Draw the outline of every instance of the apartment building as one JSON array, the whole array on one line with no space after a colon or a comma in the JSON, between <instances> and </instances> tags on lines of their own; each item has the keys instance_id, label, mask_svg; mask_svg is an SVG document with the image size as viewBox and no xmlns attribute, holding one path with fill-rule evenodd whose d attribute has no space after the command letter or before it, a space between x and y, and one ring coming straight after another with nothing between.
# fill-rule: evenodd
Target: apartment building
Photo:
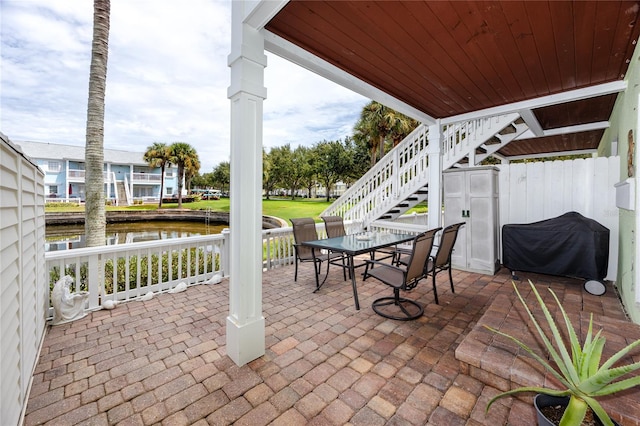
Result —
<instances>
[{"instance_id":1,"label":"apartment building","mask_svg":"<svg viewBox=\"0 0 640 426\"><path fill-rule=\"evenodd\" d=\"M161 184L164 178L163 197L168 197L177 193L177 167L167 167L163 177L160 168L151 168L143 159L144 153L109 149L104 149L104 170L105 192L106 199L117 205L128 205L137 200L146 201L158 201L160 194ZM72 201L85 200L85 147L81 146L25 141L15 142L22 150L45 174L45 197L47 201Z\"/></svg>"}]
</instances>

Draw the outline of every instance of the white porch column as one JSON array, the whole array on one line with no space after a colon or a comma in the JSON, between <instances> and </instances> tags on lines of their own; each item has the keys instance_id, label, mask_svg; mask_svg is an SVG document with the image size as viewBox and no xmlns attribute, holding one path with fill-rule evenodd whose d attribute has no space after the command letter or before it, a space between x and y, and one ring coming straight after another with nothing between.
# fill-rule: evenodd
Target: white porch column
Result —
<instances>
[{"instance_id":1,"label":"white porch column","mask_svg":"<svg viewBox=\"0 0 640 426\"><path fill-rule=\"evenodd\" d=\"M228 64L231 69L231 84L228 90L228 96L231 102L230 220L230 304L226 327L226 347L228 356L237 364L241 366L265 354L265 322L262 313L262 168L262 146L263 100L267 97L264 85L264 69L266 65L266 56L264 52L264 39L258 31L243 22L248 1L233 1L232 6L232 41Z\"/></svg>"},{"instance_id":2,"label":"white porch column","mask_svg":"<svg viewBox=\"0 0 640 426\"><path fill-rule=\"evenodd\" d=\"M439 120L437 124L429 126L428 143L429 184L428 199L428 228L431 229L442 226L442 143L443 137Z\"/></svg>"}]
</instances>

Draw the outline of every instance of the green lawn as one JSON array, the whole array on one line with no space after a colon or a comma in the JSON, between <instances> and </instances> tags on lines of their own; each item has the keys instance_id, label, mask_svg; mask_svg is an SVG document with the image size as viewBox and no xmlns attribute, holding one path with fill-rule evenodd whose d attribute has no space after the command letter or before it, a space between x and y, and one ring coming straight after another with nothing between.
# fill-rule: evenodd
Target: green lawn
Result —
<instances>
[{"instance_id":1,"label":"green lawn","mask_svg":"<svg viewBox=\"0 0 640 426\"><path fill-rule=\"evenodd\" d=\"M317 221L321 221L319 214L331 204L322 199L297 199L293 201L289 199L272 198L269 200L263 200L263 215L273 216L288 220L292 218L301 217L312 217ZM219 200L210 200L187 203L183 203L182 207L186 209L199 210L203 210L210 208L215 211L229 212L230 208L230 202L229 198L223 198ZM79 212L84 211L84 205L72 205L59 203L54 206L49 205L45 209L46 213L59 212ZM106 211L124 211L157 210L157 204L145 204L126 207L107 206ZM163 203L162 209L173 209L177 208L177 203Z\"/></svg>"},{"instance_id":2,"label":"green lawn","mask_svg":"<svg viewBox=\"0 0 640 426\"><path fill-rule=\"evenodd\" d=\"M321 221L320 214L331 204L322 199L298 199L294 200L277 198L271 197L271 200L263 200L263 215L273 216L288 220L299 217L312 217L317 221ZM211 200L188 203L183 203L182 207L186 209L201 210L210 208L214 211L230 212L230 202L229 198L223 198L219 200ZM59 205L64 203L59 203L55 206L46 206L45 212L75 212L84 211L84 205ZM148 210L157 210L157 204L144 204L127 207L121 207L107 206L107 211ZM427 209L423 204L419 204L416 208L409 210L408 214L414 211L420 213L424 213ZM177 203L163 203L163 209L173 209L177 208Z\"/></svg>"}]
</instances>

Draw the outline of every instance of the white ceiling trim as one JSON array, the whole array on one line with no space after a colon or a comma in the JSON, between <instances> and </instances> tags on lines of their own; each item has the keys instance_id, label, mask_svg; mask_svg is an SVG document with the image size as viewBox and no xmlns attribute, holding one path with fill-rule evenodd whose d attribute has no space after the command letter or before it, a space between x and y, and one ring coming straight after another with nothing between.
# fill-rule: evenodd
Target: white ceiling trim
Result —
<instances>
[{"instance_id":1,"label":"white ceiling trim","mask_svg":"<svg viewBox=\"0 0 640 426\"><path fill-rule=\"evenodd\" d=\"M448 124L473 120L480 118L501 115L528 109L529 110L574 101L621 92L627 89L627 81L616 81L560 93L493 107L441 119L441 124Z\"/></svg>"},{"instance_id":2,"label":"white ceiling trim","mask_svg":"<svg viewBox=\"0 0 640 426\"><path fill-rule=\"evenodd\" d=\"M261 30L278 12L288 4L289 0L273 0L251 1L246 0L243 2L246 6L246 16L243 21L257 30Z\"/></svg>"},{"instance_id":3,"label":"white ceiling trim","mask_svg":"<svg viewBox=\"0 0 640 426\"><path fill-rule=\"evenodd\" d=\"M531 159L549 157L554 157L575 155L579 155L592 154L597 153L597 149L590 149L588 150L580 150L568 151L554 152L533 154L527 155L516 156L502 157L509 161L513 161L525 159Z\"/></svg>"},{"instance_id":4,"label":"white ceiling trim","mask_svg":"<svg viewBox=\"0 0 640 426\"><path fill-rule=\"evenodd\" d=\"M436 120L432 117L363 81L358 79L335 66L286 40L268 31L263 29L264 40L266 50L340 85L359 94L382 104L427 125L435 124Z\"/></svg>"},{"instance_id":5,"label":"white ceiling trim","mask_svg":"<svg viewBox=\"0 0 640 426\"><path fill-rule=\"evenodd\" d=\"M520 140L527 139L550 136L554 136L568 134L590 131L595 130L600 130L604 129L609 128L610 124L609 121L602 121L590 123L577 125L551 129L545 130L541 136L536 135L530 130L525 131L525 132L514 140Z\"/></svg>"}]
</instances>

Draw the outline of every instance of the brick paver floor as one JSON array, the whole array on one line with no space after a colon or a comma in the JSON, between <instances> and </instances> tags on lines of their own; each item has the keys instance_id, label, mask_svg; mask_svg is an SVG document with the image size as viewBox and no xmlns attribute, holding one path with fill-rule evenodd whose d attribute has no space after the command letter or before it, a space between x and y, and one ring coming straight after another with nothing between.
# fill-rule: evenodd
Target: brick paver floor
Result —
<instances>
[{"instance_id":1,"label":"brick paver floor","mask_svg":"<svg viewBox=\"0 0 640 426\"><path fill-rule=\"evenodd\" d=\"M228 313L228 280L216 285L196 285L179 294L159 294L149 301L124 303L111 310L98 311L72 323L49 328L34 375L24 424L79 425L218 425L234 423L240 425L385 425L531 425L535 420L531 405L516 399L503 398L485 415L486 402L499 391L463 373L459 361L453 356L456 347L476 323L492 300L500 293L512 294L509 271L502 269L495 277L454 270L455 294L450 291L445 273L438 276L440 305L434 304L430 281L424 281L406 295L425 305L425 313L419 320L404 322L385 319L372 312L371 302L378 297L391 295L391 289L374 280L358 281L361 310L355 311L350 282L343 282L341 270L333 268L326 283L318 293L313 293L312 265L303 264L297 282L293 281L293 267L284 267L263 273L263 306L266 323L266 354L239 368L225 354L225 324ZM583 305L599 306L603 300L622 309L612 288L601 298L582 292L583 299L573 297L567 310L580 310ZM520 278L562 286L580 286L581 281L523 273Z\"/></svg>"}]
</instances>

